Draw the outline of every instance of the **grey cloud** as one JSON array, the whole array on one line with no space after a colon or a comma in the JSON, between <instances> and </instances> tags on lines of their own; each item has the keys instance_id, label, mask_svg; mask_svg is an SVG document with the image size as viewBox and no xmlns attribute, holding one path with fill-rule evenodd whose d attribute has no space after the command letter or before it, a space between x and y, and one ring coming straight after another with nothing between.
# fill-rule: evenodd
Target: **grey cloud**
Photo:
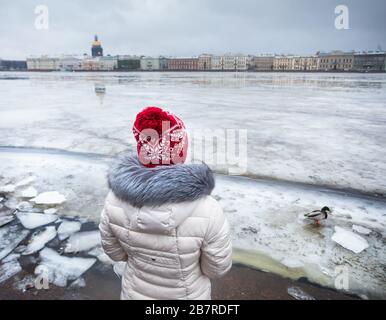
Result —
<instances>
[{"instance_id":1,"label":"grey cloud","mask_svg":"<svg viewBox=\"0 0 386 320\"><path fill-rule=\"evenodd\" d=\"M80 1L70 0L65 1L53 0L21 0L15 1L3 0L0 15L0 39L2 39L0 57L5 58L24 58L29 55L46 53L51 54L70 53L81 54L89 51L92 38L95 33L99 35L106 53L114 54L183 55L194 55L204 52L212 53L239 52L251 54L266 53L287 53L310 54L318 50L326 51L334 49L351 50L376 49L379 44L386 50L386 21L384 17L386 10L386 2L382 0L367 1L357 0L344 1L350 12L350 30L336 30L334 26L334 8L343 2L336 0L196 0L115 0L106 1L84 0ZM50 30L35 30L34 25L34 7L39 4L45 4L49 7Z\"/></svg>"}]
</instances>

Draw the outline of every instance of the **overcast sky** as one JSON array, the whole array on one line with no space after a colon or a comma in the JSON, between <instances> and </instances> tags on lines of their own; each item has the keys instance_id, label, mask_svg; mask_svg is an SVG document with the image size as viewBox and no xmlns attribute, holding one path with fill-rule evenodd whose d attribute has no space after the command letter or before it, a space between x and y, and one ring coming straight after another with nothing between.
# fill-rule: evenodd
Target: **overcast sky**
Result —
<instances>
[{"instance_id":1,"label":"overcast sky","mask_svg":"<svg viewBox=\"0 0 386 320\"><path fill-rule=\"evenodd\" d=\"M183 56L197 55L203 52L217 54L229 52L250 54L275 53L312 54L319 50L326 51L335 49L348 50L375 50L379 46L386 50L386 0L380 0L226 0L49 0L2 0L0 10L0 58L24 58L30 55L43 54L78 54L89 53L93 34L98 34L104 48L104 54L133 54ZM336 30L335 25L335 7L340 4L346 4L349 10L349 30ZM35 25L35 7L41 4L47 5L49 12L49 30L36 30Z\"/></svg>"}]
</instances>

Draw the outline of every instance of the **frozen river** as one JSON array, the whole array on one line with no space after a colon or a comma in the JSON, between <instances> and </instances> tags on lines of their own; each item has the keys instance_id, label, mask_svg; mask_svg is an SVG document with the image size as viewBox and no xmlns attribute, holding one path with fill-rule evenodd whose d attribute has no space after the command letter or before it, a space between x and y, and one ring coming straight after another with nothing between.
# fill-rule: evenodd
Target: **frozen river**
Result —
<instances>
[{"instance_id":1,"label":"frozen river","mask_svg":"<svg viewBox=\"0 0 386 320\"><path fill-rule=\"evenodd\" d=\"M21 146L51 148L111 155L134 144L131 128L136 112L148 105L159 105L171 110L183 118L189 130L195 132L205 129L247 129L248 138L246 175L368 191L386 194L386 138L386 74L313 74L291 73L62 73L0 73L0 146ZM104 85L106 93L96 93L95 88ZM212 168L224 171L220 164L213 163Z\"/></svg>"},{"instance_id":2,"label":"frozen river","mask_svg":"<svg viewBox=\"0 0 386 320\"><path fill-rule=\"evenodd\" d=\"M191 133L206 129L247 129L248 139L247 150L248 154L247 169L243 174L254 179L218 175L214 195L220 202L231 224L235 249L234 260L293 278L304 276L320 284L333 287L336 267L349 265L350 287L348 291L373 297L386 297L386 253L385 249L386 211L386 182L384 178L386 170L386 75L378 74L226 73L0 73L0 186L14 183L30 175L38 177L34 185L39 192L57 190L66 196L67 202L58 210L61 215L86 216L97 222L107 189L105 175L108 162L115 153L134 146L131 130L132 123L137 112L146 105L159 105L171 110L182 117ZM369 234L360 236L369 244L367 249L358 254L340 246L331 240L336 226L352 231L359 226L370 230ZM310 210L319 209L324 205L334 207L334 214L320 228L304 223L301 217ZM21 190L17 190L2 203L11 207L17 206ZM224 167L215 163L211 167L218 172L226 172ZM105 87L105 93L95 91L101 87Z\"/></svg>"}]
</instances>

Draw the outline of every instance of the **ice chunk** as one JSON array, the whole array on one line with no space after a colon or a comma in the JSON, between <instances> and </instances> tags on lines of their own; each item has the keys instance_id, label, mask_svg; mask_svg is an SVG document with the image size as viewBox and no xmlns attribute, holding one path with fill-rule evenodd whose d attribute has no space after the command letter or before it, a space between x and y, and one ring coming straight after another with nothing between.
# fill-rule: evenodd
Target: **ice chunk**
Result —
<instances>
[{"instance_id":1,"label":"ice chunk","mask_svg":"<svg viewBox=\"0 0 386 320\"><path fill-rule=\"evenodd\" d=\"M33 187L32 186L22 191L21 196L21 197L26 198L33 198L37 196L38 194L37 190Z\"/></svg>"},{"instance_id":2,"label":"ice chunk","mask_svg":"<svg viewBox=\"0 0 386 320\"><path fill-rule=\"evenodd\" d=\"M21 241L22 241L26 238L30 231L22 229L20 225L9 225L11 226L6 226L2 228L0 228L0 260L1 260L5 257L17 247Z\"/></svg>"},{"instance_id":3,"label":"ice chunk","mask_svg":"<svg viewBox=\"0 0 386 320\"><path fill-rule=\"evenodd\" d=\"M19 203L16 208L20 211L27 211L29 212L33 210L33 206L30 202L24 201L23 201Z\"/></svg>"},{"instance_id":4,"label":"ice chunk","mask_svg":"<svg viewBox=\"0 0 386 320\"><path fill-rule=\"evenodd\" d=\"M354 225L353 224L352 229L355 231L361 234L366 235L368 235L373 231L369 229L358 225Z\"/></svg>"},{"instance_id":5,"label":"ice chunk","mask_svg":"<svg viewBox=\"0 0 386 320\"><path fill-rule=\"evenodd\" d=\"M17 254L13 253L11 254L10 254L3 259L2 260L3 263L13 261L11 260L16 260L20 258L20 254Z\"/></svg>"},{"instance_id":6,"label":"ice chunk","mask_svg":"<svg viewBox=\"0 0 386 320\"><path fill-rule=\"evenodd\" d=\"M57 220L59 216L55 215L46 214L34 213L23 213L19 212L18 214L17 212L17 217L25 228L30 229L32 229L49 224Z\"/></svg>"},{"instance_id":7,"label":"ice chunk","mask_svg":"<svg viewBox=\"0 0 386 320\"><path fill-rule=\"evenodd\" d=\"M12 209L16 209L18 206L19 202L18 200L14 198L11 198L7 200L4 204L7 208Z\"/></svg>"},{"instance_id":8,"label":"ice chunk","mask_svg":"<svg viewBox=\"0 0 386 320\"><path fill-rule=\"evenodd\" d=\"M103 250L101 246L98 246L89 251L88 250L88 254L94 256L101 262L105 264L109 264L112 265L115 263Z\"/></svg>"},{"instance_id":9,"label":"ice chunk","mask_svg":"<svg viewBox=\"0 0 386 320\"><path fill-rule=\"evenodd\" d=\"M369 247L368 243L365 239L358 235L350 231L337 226L335 226L335 232L332 237L331 239L345 248L352 251L357 254Z\"/></svg>"},{"instance_id":10,"label":"ice chunk","mask_svg":"<svg viewBox=\"0 0 386 320\"><path fill-rule=\"evenodd\" d=\"M2 263L0 266L0 284L4 282L12 277L21 271L22 269L17 259L15 258L14 258Z\"/></svg>"},{"instance_id":11,"label":"ice chunk","mask_svg":"<svg viewBox=\"0 0 386 320\"><path fill-rule=\"evenodd\" d=\"M55 208L48 208L50 209L45 209L44 212L46 214L56 214L58 210Z\"/></svg>"},{"instance_id":12,"label":"ice chunk","mask_svg":"<svg viewBox=\"0 0 386 320\"><path fill-rule=\"evenodd\" d=\"M13 286L14 288L23 292L24 292L35 287L35 279L33 276L29 275L28 275L21 280L14 283Z\"/></svg>"},{"instance_id":13,"label":"ice chunk","mask_svg":"<svg viewBox=\"0 0 386 320\"><path fill-rule=\"evenodd\" d=\"M21 254L26 255L32 254L42 249L45 245L47 243L56 237L56 230L54 226L47 226L44 231L38 233L32 236L31 241L28 245L26 249L26 250Z\"/></svg>"},{"instance_id":14,"label":"ice chunk","mask_svg":"<svg viewBox=\"0 0 386 320\"><path fill-rule=\"evenodd\" d=\"M20 253L23 252L26 248L28 246L24 245L20 245L14 249L15 254L16 253Z\"/></svg>"},{"instance_id":15,"label":"ice chunk","mask_svg":"<svg viewBox=\"0 0 386 320\"><path fill-rule=\"evenodd\" d=\"M45 192L40 194L36 197L31 200L37 204L48 205L57 205L61 204L66 201L66 199L63 195L56 191L48 191L50 192Z\"/></svg>"},{"instance_id":16,"label":"ice chunk","mask_svg":"<svg viewBox=\"0 0 386 320\"><path fill-rule=\"evenodd\" d=\"M16 188L16 186L11 184L7 184L9 185L1 186L0 187L0 193L1 193L5 194L14 192Z\"/></svg>"},{"instance_id":17,"label":"ice chunk","mask_svg":"<svg viewBox=\"0 0 386 320\"><path fill-rule=\"evenodd\" d=\"M301 261L293 258L287 257L281 261L286 267L291 268L300 268L304 267L304 263Z\"/></svg>"},{"instance_id":18,"label":"ice chunk","mask_svg":"<svg viewBox=\"0 0 386 320\"><path fill-rule=\"evenodd\" d=\"M30 176L22 180L17 183L16 182L16 187L20 187L28 185L32 183L36 180L36 177L34 176Z\"/></svg>"},{"instance_id":19,"label":"ice chunk","mask_svg":"<svg viewBox=\"0 0 386 320\"><path fill-rule=\"evenodd\" d=\"M101 244L101 239L99 231L88 231L86 232L80 232L72 235L67 242L64 252L69 253L70 253L89 250Z\"/></svg>"},{"instance_id":20,"label":"ice chunk","mask_svg":"<svg viewBox=\"0 0 386 320\"><path fill-rule=\"evenodd\" d=\"M81 223L77 221L63 221L60 225L57 231L58 233L59 240L63 240L68 238L68 237L74 233L79 231L81 228Z\"/></svg>"},{"instance_id":21,"label":"ice chunk","mask_svg":"<svg viewBox=\"0 0 386 320\"><path fill-rule=\"evenodd\" d=\"M4 226L5 225L14 220L14 216L12 215L8 215L4 216L0 216L0 227Z\"/></svg>"},{"instance_id":22,"label":"ice chunk","mask_svg":"<svg viewBox=\"0 0 386 320\"><path fill-rule=\"evenodd\" d=\"M126 266L126 262L122 261L118 261L120 262L115 262L113 266L113 269L115 273L118 277L122 277L123 274Z\"/></svg>"},{"instance_id":23,"label":"ice chunk","mask_svg":"<svg viewBox=\"0 0 386 320\"><path fill-rule=\"evenodd\" d=\"M287 289L287 293L291 296L297 300L315 300L315 298L311 296L302 290L301 288L297 287L290 287Z\"/></svg>"},{"instance_id":24,"label":"ice chunk","mask_svg":"<svg viewBox=\"0 0 386 320\"><path fill-rule=\"evenodd\" d=\"M40 256L42 263L35 268L35 274L47 278L49 282L54 284L58 286L64 287L67 285L67 281L75 280L81 276L85 272L97 261L93 258L88 258L70 257L62 256L52 249L48 248L44 248L40 253Z\"/></svg>"},{"instance_id":25,"label":"ice chunk","mask_svg":"<svg viewBox=\"0 0 386 320\"><path fill-rule=\"evenodd\" d=\"M74 289L81 288L85 287L86 285L86 283L83 277L81 277L77 279L71 283L70 288Z\"/></svg>"},{"instance_id":26,"label":"ice chunk","mask_svg":"<svg viewBox=\"0 0 386 320\"><path fill-rule=\"evenodd\" d=\"M4 207L5 208L0 208L0 216L12 215L15 211L16 210L12 209Z\"/></svg>"}]
</instances>

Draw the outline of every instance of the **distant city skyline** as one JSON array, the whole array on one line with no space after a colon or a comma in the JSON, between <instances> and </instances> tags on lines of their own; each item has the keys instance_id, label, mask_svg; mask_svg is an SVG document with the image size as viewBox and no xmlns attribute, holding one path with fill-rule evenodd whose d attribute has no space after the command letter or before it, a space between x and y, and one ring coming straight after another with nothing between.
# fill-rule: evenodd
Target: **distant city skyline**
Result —
<instances>
[{"instance_id":1,"label":"distant city skyline","mask_svg":"<svg viewBox=\"0 0 386 320\"><path fill-rule=\"evenodd\" d=\"M24 59L30 55L89 54L94 35L98 34L103 46L105 55L131 54L151 56L197 56L202 53L223 54L227 52L249 54L290 54L309 55L319 51L344 50L342 51L386 49L386 21L383 16L386 11L386 2L382 0L363 1L359 0L340 1L334 0L313 1L307 0L266 1L256 0L242 0L238 1L226 0L115 0L104 2L86 0L78 1L47 0L43 2L26 0L14 1L5 0L0 13L0 36L2 43L0 59ZM349 29L338 30L334 24L336 16L334 9L341 4L346 5L349 11ZM39 5L45 5L48 10L48 29L39 30L35 26L36 17L35 8Z\"/></svg>"}]
</instances>

